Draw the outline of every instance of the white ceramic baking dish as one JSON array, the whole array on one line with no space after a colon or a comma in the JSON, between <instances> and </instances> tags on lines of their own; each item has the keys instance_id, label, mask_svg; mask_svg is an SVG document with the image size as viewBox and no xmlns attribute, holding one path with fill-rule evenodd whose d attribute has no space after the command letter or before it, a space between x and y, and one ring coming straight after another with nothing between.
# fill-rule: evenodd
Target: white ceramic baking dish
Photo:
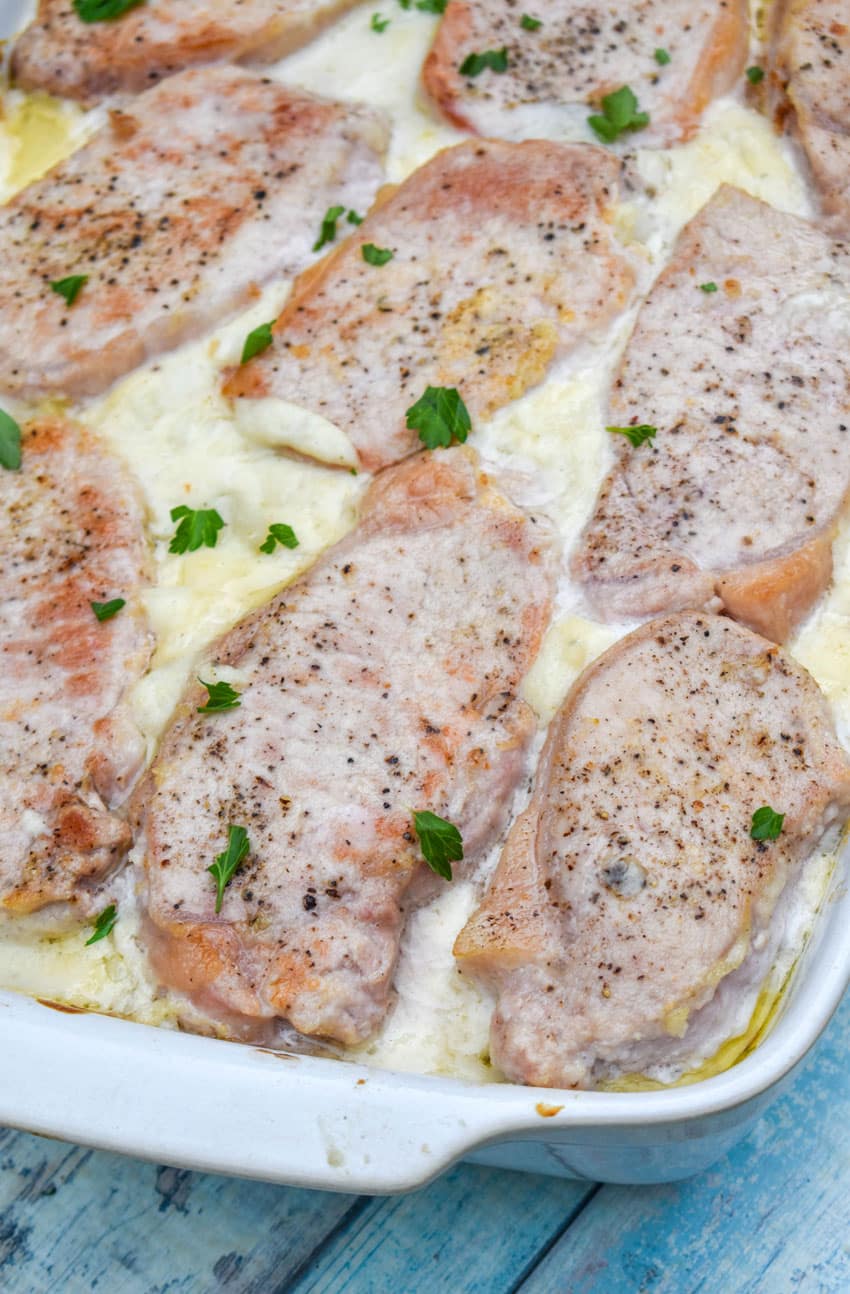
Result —
<instances>
[{"instance_id":1,"label":"white ceramic baking dish","mask_svg":"<svg viewBox=\"0 0 850 1294\"><path fill-rule=\"evenodd\" d=\"M459 1158L504 1167L607 1182L655 1183L693 1175L721 1156L744 1135L802 1061L829 1020L850 980L850 901L846 852L771 1033L755 1052L723 1075L688 1087L647 1093L605 1094L476 1084L378 1071L343 1062L290 1055L149 1027L90 1013L70 1013L12 993L0 993L0 1123L174 1165L340 1191L384 1193L419 1187Z\"/></svg>"}]
</instances>

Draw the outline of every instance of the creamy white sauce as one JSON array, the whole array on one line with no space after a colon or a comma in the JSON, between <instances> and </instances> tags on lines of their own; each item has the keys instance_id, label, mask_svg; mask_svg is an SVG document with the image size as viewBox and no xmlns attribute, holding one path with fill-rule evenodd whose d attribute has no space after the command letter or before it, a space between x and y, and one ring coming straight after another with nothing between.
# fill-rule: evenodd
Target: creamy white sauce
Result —
<instances>
[{"instance_id":1,"label":"creamy white sauce","mask_svg":"<svg viewBox=\"0 0 850 1294\"><path fill-rule=\"evenodd\" d=\"M189 674L202 668L213 639L305 569L352 526L366 478L282 455L281 446L321 449L327 460L349 465L356 460L345 435L325 420L281 401L258 402L235 413L219 393L220 369L237 360L245 334L280 311L290 285L277 281L245 315L118 383L107 395L74 412L122 453L137 476L147 504L157 576L144 601L158 643L152 669L133 691L131 705L152 753ZM610 379L633 322L636 306L619 321L603 344L582 346L540 386L475 430L474 445L517 501L551 516L568 552L587 518L612 457L604 413ZM628 161L648 190L625 198L615 220L616 233L637 253L644 290L668 257L677 232L723 182L733 183L784 210L811 215L806 188L788 145L775 137L767 121L731 97L712 105L697 137L687 145L669 150L637 149ZM497 845L474 878L457 882L409 917L395 980L396 1000L378 1037L357 1052L359 1058L381 1066L481 1080L496 1078L487 1054L491 1001L455 967L450 949L498 855ZM386 0L381 11L392 21L381 35L369 28L375 3L354 10L312 45L271 69L271 75L322 94L364 101L387 110L394 124L386 174L397 183L441 148L464 138L423 103L417 77L435 26L435 19ZM120 881L119 921L109 937L87 948L88 930L44 932L43 920L5 921L0 927L0 986L171 1026L185 1010L174 997L158 993L146 963L134 900L134 874L129 868ZM574 587L562 577L555 616L524 692L541 719L541 734L580 671L632 626L602 626L589 618ZM850 527L845 526L836 546L835 584L791 648L819 681L833 705L842 739L850 744ZM770 983L780 986L794 961L821 895L832 856L823 850L787 901ZM170 510L178 504L217 508L226 523L215 548L180 556L169 554ZM7 91L0 128L0 200L20 184L21 140L36 137L21 128L21 114L35 110L25 96ZM67 104L54 109L55 136L40 145L44 164L72 150L103 121L103 109L87 113ZM283 521L294 527L300 547L265 555L257 551L270 523ZM708 1029L667 1079L712 1053L724 1036ZM540 126L557 137L585 137L583 123L560 113ZM739 996L735 1025L745 1027L759 984ZM28 821L25 828L37 834L42 824Z\"/></svg>"}]
</instances>

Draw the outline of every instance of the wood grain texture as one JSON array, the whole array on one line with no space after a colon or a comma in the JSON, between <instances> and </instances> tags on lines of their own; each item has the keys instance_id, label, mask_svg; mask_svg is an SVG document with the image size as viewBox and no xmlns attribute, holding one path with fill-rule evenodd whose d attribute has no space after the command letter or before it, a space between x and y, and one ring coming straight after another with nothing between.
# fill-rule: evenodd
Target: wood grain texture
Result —
<instances>
[{"instance_id":1,"label":"wood grain texture","mask_svg":"<svg viewBox=\"0 0 850 1294\"><path fill-rule=\"evenodd\" d=\"M601 1187L460 1165L427 1188L410 1196L372 1199L304 1191L157 1167L36 1137L0 1130L0 1288L7 1294L86 1294L97 1288L116 1294L178 1294L221 1290L231 1294L382 1294L389 1290L413 1294L514 1294L845 1294L850 1279L850 997L792 1090L771 1109L749 1138L712 1170L689 1182L658 1188Z\"/></svg>"}]
</instances>

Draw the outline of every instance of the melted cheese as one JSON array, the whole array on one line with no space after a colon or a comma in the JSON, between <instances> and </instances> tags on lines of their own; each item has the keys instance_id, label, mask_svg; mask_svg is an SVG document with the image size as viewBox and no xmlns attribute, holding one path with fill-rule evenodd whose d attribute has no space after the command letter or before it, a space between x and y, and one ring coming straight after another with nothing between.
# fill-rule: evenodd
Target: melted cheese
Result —
<instances>
[{"instance_id":1,"label":"melted cheese","mask_svg":"<svg viewBox=\"0 0 850 1294\"><path fill-rule=\"evenodd\" d=\"M301 572L352 525L365 478L281 455L281 446L317 447L343 466L356 461L345 436L325 420L281 401L258 402L235 413L218 392L220 366L237 360L245 334L280 310L290 285L279 281L242 317L122 381L80 415L125 456L140 482L148 510L157 579L144 600L158 643L151 673L136 686L130 700L152 753L189 674L201 668L213 639ZM634 310L597 346L583 346L543 384L475 430L475 445L517 501L551 516L568 551L587 518L612 456L603 416L611 375L633 324ZM633 162L649 191L620 206L613 227L638 255L645 288L663 264L681 227L723 182L733 183L783 209L810 215L806 189L787 146L758 114L730 98L712 105L695 140L674 150L638 149ZM407 921L396 979L397 999L378 1038L353 1054L371 1064L482 1081L498 1079L488 1059L490 1003L486 994L460 975L450 952L455 937L475 905L476 886L458 881ZM389 26L381 35L370 30L371 5L354 10L307 48L268 72L317 93L363 100L386 110L394 122L387 178L396 183L440 149L465 137L435 117L421 98L419 71L435 27L432 16L391 6ZM86 948L87 931L44 932L38 919L0 925L0 985L165 1026L175 1024L186 1005L158 993L147 968L129 872L121 879L120 919L110 937ZM73 150L103 122L103 110L88 112L43 96L6 92L0 121L0 199L5 199ZM544 725L551 719L579 672L631 626L604 626L586 619L572 585L563 579L554 619L523 691ZM821 683L836 709L844 737L850 741L850 528L837 545L835 587L798 637L793 650ZM795 931L756 1003L748 1027L677 1079L688 1083L728 1068L756 1045L779 1009L784 984L823 890L823 874L814 866L800 896ZM217 508L226 523L215 548L181 556L169 554L170 509L179 504ZM270 523L290 523L300 540L297 550L257 551ZM559 136L587 137L581 114L551 122ZM663 1084L638 1075L614 1083L617 1090L641 1090ZM494 849L481 874L493 866L499 849ZM220 675L238 683L234 670Z\"/></svg>"}]
</instances>

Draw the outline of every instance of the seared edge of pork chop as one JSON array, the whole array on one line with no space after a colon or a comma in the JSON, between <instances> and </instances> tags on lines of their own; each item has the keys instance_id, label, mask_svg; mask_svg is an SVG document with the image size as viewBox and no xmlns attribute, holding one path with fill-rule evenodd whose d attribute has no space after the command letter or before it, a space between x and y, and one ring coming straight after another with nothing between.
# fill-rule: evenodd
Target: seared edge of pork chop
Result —
<instances>
[{"instance_id":1,"label":"seared edge of pork chop","mask_svg":"<svg viewBox=\"0 0 850 1294\"><path fill-rule=\"evenodd\" d=\"M454 945L461 969L494 990L498 998L491 1034L493 1059L512 1081L548 1086L591 1087L621 1071L687 1061L688 1033L723 981L765 946L778 900L831 827L850 811L850 763L836 740L826 702L812 678L781 649L726 618L687 612L649 623L617 643L581 674L553 722L541 760L531 803L512 828L489 890ZM751 839L751 815L765 804L785 815L780 836L772 841Z\"/></svg>"},{"instance_id":2,"label":"seared edge of pork chop","mask_svg":"<svg viewBox=\"0 0 850 1294\"><path fill-rule=\"evenodd\" d=\"M0 471L0 528L4 558L0 574L0 748L1 801L0 908L22 914L67 900L86 913L94 885L120 862L132 841L128 824L119 812L143 766L146 747L126 704L128 688L145 672L153 641L137 596L151 575L143 502L123 465L86 429L57 417L43 417L24 429L21 471ZM122 597L128 604L110 619L99 623L90 604Z\"/></svg>"},{"instance_id":3,"label":"seared edge of pork chop","mask_svg":"<svg viewBox=\"0 0 850 1294\"><path fill-rule=\"evenodd\" d=\"M419 896L426 870L412 830L412 811L426 807L459 827L468 860L489 846L505 820L535 726L534 715L517 694L548 622L554 581L553 535L545 523L530 519L490 485L470 451L459 449L421 455L377 478L365 498L360 525L299 580L221 639L211 660L240 670L241 707L225 715L198 715L202 689L188 689L134 806L143 834L150 950L159 975L242 1037L270 1037L282 1017L301 1033L353 1044L375 1032L387 1009L406 903ZM215 887L206 869L225 846L228 824L245 826L252 851L226 891L220 915L215 914Z\"/></svg>"},{"instance_id":4,"label":"seared edge of pork chop","mask_svg":"<svg viewBox=\"0 0 850 1294\"><path fill-rule=\"evenodd\" d=\"M70 0L40 0L36 17L14 42L11 64L12 76L18 87L73 98L89 105L116 93L140 93L160 80L190 66L223 61L270 63L302 47L357 0L202 0L150 0L113 21L86 24L77 15Z\"/></svg>"}]
</instances>

